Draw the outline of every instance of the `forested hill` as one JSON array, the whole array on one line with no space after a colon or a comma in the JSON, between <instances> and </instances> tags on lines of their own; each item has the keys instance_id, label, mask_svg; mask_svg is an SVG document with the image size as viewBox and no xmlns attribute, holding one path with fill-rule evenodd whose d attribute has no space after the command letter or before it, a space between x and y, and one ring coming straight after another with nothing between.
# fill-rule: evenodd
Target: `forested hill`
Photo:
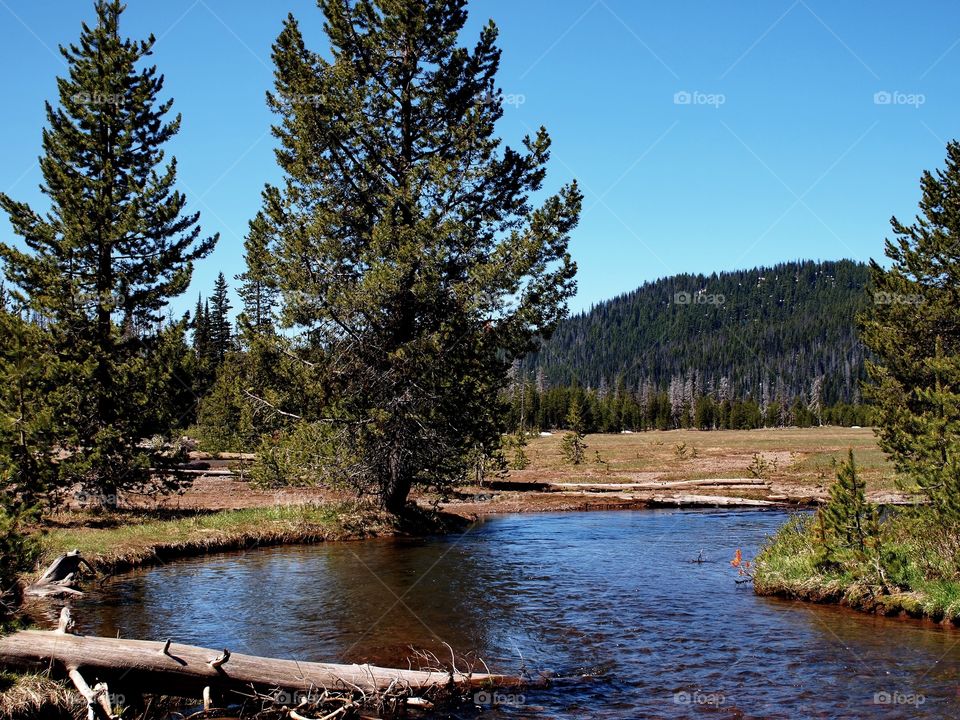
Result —
<instances>
[{"instance_id":1,"label":"forested hill","mask_svg":"<svg viewBox=\"0 0 960 720\"><path fill-rule=\"evenodd\" d=\"M653 281L564 321L539 352L526 357L522 366L528 377L537 377L541 385L552 386L578 384L600 390L620 387L638 393L686 386L697 394L726 393L736 398L753 398L762 404L766 400L808 398L815 379L822 376L822 400L827 403L859 401L858 379L862 376L864 352L857 338L855 318L867 301L868 265L846 260L834 262L795 262L707 276L684 274Z\"/></svg>"}]
</instances>

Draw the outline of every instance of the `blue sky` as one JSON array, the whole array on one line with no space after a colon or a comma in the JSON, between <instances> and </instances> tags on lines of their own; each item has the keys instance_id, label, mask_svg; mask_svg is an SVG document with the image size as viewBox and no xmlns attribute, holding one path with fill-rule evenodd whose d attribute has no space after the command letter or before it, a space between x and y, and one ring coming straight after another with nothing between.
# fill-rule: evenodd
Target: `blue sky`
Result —
<instances>
[{"instance_id":1,"label":"blue sky","mask_svg":"<svg viewBox=\"0 0 960 720\"><path fill-rule=\"evenodd\" d=\"M473 0L465 39L472 44L480 25L491 17L499 24L504 57L499 82L509 101L499 131L510 144L543 123L555 139L548 189L577 177L585 193L584 214L571 246L579 267L579 293L570 306L577 311L659 276L682 272L712 272L800 258L828 259L880 257L891 214L910 219L915 214L920 171L941 165L947 140L960 135L960 5L953 0L851 2L832 0L751 0L739 2L616 0ZM182 131L168 149L178 158L181 186L207 231L220 231L222 240L213 255L198 265L190 292L175 304L177 311L191 307L198 291L208 293L219 270L231 277L242 270L242 239L264 182L277 180L264 93L271 85L270 47L288 10L296 14L313 49L325 51L322 17L312 1L195 0L130 0L122 29L130 37L158 36L154 60L167 79L166 91L184 117ZM92 17L92 2L57 0L0 0L0 64L5 68L0 107L0 189L43 208L38 165L44 100L56 98L55 76L65 71L56 45L77 40L81 21Z\"/></svg>"}]
</instances>

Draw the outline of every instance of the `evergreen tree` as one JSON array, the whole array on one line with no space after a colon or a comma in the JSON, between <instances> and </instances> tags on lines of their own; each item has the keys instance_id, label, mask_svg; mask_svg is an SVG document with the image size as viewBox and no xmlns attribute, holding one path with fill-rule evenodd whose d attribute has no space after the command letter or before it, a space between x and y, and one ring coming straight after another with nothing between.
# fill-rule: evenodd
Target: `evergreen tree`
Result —
<instances>
[{"instance_id":1,"label":"evergreen tree","mask_svg":"<svg viewBox=\"0 0 960 720\"><path fill-rule=\"evenodd\" d=\"M328 61L307 49L295 18L289 17L273 48L277 84L267 101L279 117L277 159L284 173L283 186L264 190L264 217L269 223L276 284L284 296L283 324L303 332L303 339L328 370L323 383L332 399L323 416L353 460L351 476L358 485L375 489L387 509L401 511L413 483L446 483L466 476L471 450L497 447L504 425L500 397L511 361L532 349L536 337L548 334L565 312L565 302L574 290L575 266L567 251L568 237L578 220L582 197L574 183L534 208L529 196L541 191L551 144L545 129L525 139L523 149L502 148L494 127L503 112L495 80L500 60L494 24L485 25L472 51L456 45L466 22L465 0L320 0L333 57Z\"/></svg>"},{"instance_id":2,"label":"evergreen tree","mask_svg":"<svg viewBox=\"0 0 960 720\"><path fill-rule=\"evenodd\" d=\"M872 518L873 508L866 502L864 485L858 475L853 453L851 448L848 456L848 460L839 467L836 481L830 489L828 502L821 510L824 526L829 534L839 542L842 547L864 551L868 525Z\"/></svg>"},{"instance_id":3,"label":"evergreen tree","mask_svg":"<svg viewBox=\"0 0 960 720\"><path fill-rule=\"evenodd\" d=\"M196 354L192 352L186 337L189 321L186 316L179 320L166 323L151 341L150 371L144 375L144 392L146 404L154 410L149 414L150 422L144 423L142 430L143 435L165 435L172 431L181 432L195 422L197 411L197 391L204 368L197 363Z\"/></svg>"},{"instance_id":4,"label":"evergreen tree","mask_svg":"<svg viewBox=\"0 0 960 720\"><path fill-rule=\"evenodd\" d=\"M176 161L164 164L163 146L179 129L180 117L164 120L173 103L157 99L164 84L155 67L137 68L150 53L155 38L140 42L120 38L119 23L123 7L118 0L97 0L95 26L83 25L79 44L60 49L68 67L68 77L58 78L59 106L47 105L48 127L43 131L42 190L51 203L50 212L42 213L1 193L0 204L26 247L0 243L0 254L8 280L17 288L15 296L49 324L48 347L32 350L37 358L46 351L56 357L63 386L58 395L68 401L52 409L57 418L58 442L71 453L56 462L64 481L80 481L110 496L118 486L144 480L150 461L136 448L144 429L157 419L145 395L145 376L150 375L157 330L167 301L187 289L194 261L208 254L218 238L201 239L197 214L184 214L186 198L175 189Z\"/></svg>"},{"instance_id":5,"label":"evergreen tree","mask_svg":"<svg viewBox=\"0 0 960 720\"><path fill-rule=\"evenodd\" d=\"M873 302L863 321L862 337L876 359L867 366L873 385L868 389L877 408L881 447L891 455L897 469L927 494L936 508L947 509L957 504L956 468L960 462L960 279L960 143L953 141L948 145L945 169L922 174L920 212L914 225L906 226L893 217L892 225L896 240L886 240L886 255L892 262L888 270L872 262Z\"/></svg>"},{"instance_id":6,"label":"evergreen tree","mask_svg":"<svg viewBox=\"0 0 960 720\"><path fill-rule=\"evenodd\" d=\"M571 403L566 418L566 424L568 431L563 437L561 445L561 452L565 460L574 465L578 465L583 462L587 446L584 441L584 421L579 400L575 397Z\"/></svg>"},{"instance_id":7,"label":"evergreen tree","mask_svg":"<svg viewBox=\"0 0 960 720\"><path fill-rule=\"evenodd\" d=\"M272 275L272 260L269 250L269 224L261 213L250 224L250 228L245 243L245 253L246 271L235 277L240 283L238 291L243 303L243 310L238 319L238 326L244 338L244 345L248 346L252 341L252 336L273 334L275 325L275 312L279 293L273 282Z\"/></svg>"},{"instance_id":8,"label":"evergreen tree","mask_svg":"<svg viewBox=\"0 0 960 720\"><path fill-rule=\"evenodd\" d=\"M831 486L827 503L817 512L820 546L816 563L823 566L842 567L846 566L859 567L865 560L870 570L883 585L887 586L886 569L893 558L882 548L880 536L880 517L878 509L867 501L865 495L865 486L858 474L852 449L850 449L847 460L838 467L836 482Z\"/></svg>"},{"instance_id":9,"label":"evergreen tree","mask_svg":"<svg viewBox=\"0 0 960 720\"><path fill-rule=\"evenodd\" d=\"M49 394L58 392L56 372L60 367L47 349L50 345L47 332L41 327L24 319L15 308L1 307L0 312L0 492L12 506L29 507L57 486L55 468L48 460L55 451L54 429L55 419L50 411Z\"/></svg>"},{"instance_id":10,"label":"evergreen tree","mask_svg":"<svg viewBox=\"0 0 960 720\"><path fill-rule=\"evenodd\" d=\"M204 301L201 295L198 294L197 304L194 313L192 324L192 347L198 357L204 358L209 356L210 350L209 311L208 305Z\"/></svg>"},{"instance_id":11,"label":"evergreen tree","mask_svg":"<svg viewBox=\"0 0 960 720\"><path fill-rule=\"evenodd\" d=\"M212 307L209 311L209 316L205 320L208 330L211 354L215 368L222 364L225 357L233 348L233 335L230 314L232 307L229 297L227 284L224 274L220 272L215 282L213 294L211 298Z\"/></svg>"},{"instance_id":12,"label":"evergreen tree","mask_svg":"<svg viewBox=\"0 0 960 720\"><path fill-rule=\"evenodd\" d=\"M769 405L781 394L781 407L789 408L799 394L807 401L813 379L822 374L823 403L856 402L865 354L858 337L855 316L866 306L869 265L845 260L834 262L803 261L704 276L686 274L650 281L636 290L598 304L560 323L552 336L522 361L526 371L543 372L547 385L579 385L598 387L604 379L617 378L633 388L649 381L655 391L667 390L675 378L679 385L671 395L676 411L676 426L683 426L683 411L696 410L684 396L689 378L695 395L705 395L707 386L719 387L722 378L727 377L727 397L717 399L720 404L754 394L765 415ZM707 296L717 302L674 303L675 293L693 288L706 288Z\"/></svg>"}]
</instances>

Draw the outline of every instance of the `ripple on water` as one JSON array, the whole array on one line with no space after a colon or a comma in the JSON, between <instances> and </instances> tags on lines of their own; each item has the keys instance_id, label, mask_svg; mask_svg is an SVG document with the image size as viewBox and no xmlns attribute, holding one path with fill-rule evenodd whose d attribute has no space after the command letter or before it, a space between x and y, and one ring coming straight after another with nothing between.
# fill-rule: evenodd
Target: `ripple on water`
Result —
<instances>
[{"instance_id":1,"label":"ripple on water","mask_svg":"<svg viewBox=\"0 0 960 720\"><path fill-rule=\"evenodd\" d=\"M446 656L445 640L462 654L476 653L499 671L550 671L556 678L549 688L528 690L520 704L486 708L483 717L564 718L733 718L956 717L960 634L930 625L861 615L834 608L758 598L747 588L736 586L728 560L739 546L749 557L786 517L782 513L753 511L637 511L509 516L481 522L463 536L265 549L190 560L115 578L74 606L84 632L180 641L256 654L333 661L368 661L405 666L412 645ZM923 704L877 704L899 692L903 698L923 694ZM691 563L702 551L707 563Z\"/></svg>"}]
</instances>

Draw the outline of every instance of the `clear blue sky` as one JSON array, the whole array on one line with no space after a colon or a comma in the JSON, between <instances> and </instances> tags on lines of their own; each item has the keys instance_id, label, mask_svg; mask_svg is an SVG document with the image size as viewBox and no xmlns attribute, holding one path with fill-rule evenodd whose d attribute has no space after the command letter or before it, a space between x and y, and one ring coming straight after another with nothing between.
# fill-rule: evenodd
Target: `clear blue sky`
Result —
<instances>
[{"instance_id":1,"label":"clear blue sky","mask_svg":"<svg viewBox=\"0 0 960 720\"><path fill-rule=\"evenodd\" d=\"M915 213L920 172L943 163L945 141L960 135L960 3L950 0L852 2L831 0L668 1L628 0L473 0L466 38L472 44L479 26L490 17L499 25L504 56L499 83L510 100L499 130L514 145L524 133L544 123L555 141L548 187L578 178L585 193L585 210L571 247L581 271L574 311L663 275L741 268L799 258L880 257L891 214L907 219ZM171 143L190 208L201 210L204 229L222 233L216 253L198 265L190 294L175 304L177 310L190 308L198 290L208 293L219 270L230 276L242 271L242 239L264 182L277 180L264 93L273 80L269 49L288 10L296 14L313 49L325 51L321 14L311 0L130 0L122 31L131 37L158 36L154 58L184 119L181 134ZM77 40L81 21L92 17L92 2L73 0L0 0L0 66L4 67L0 113L0 189L41 206L38 165L44 100L56 98L55 76L65 70L56 45Z\"/></svg>"}]
</instances>

